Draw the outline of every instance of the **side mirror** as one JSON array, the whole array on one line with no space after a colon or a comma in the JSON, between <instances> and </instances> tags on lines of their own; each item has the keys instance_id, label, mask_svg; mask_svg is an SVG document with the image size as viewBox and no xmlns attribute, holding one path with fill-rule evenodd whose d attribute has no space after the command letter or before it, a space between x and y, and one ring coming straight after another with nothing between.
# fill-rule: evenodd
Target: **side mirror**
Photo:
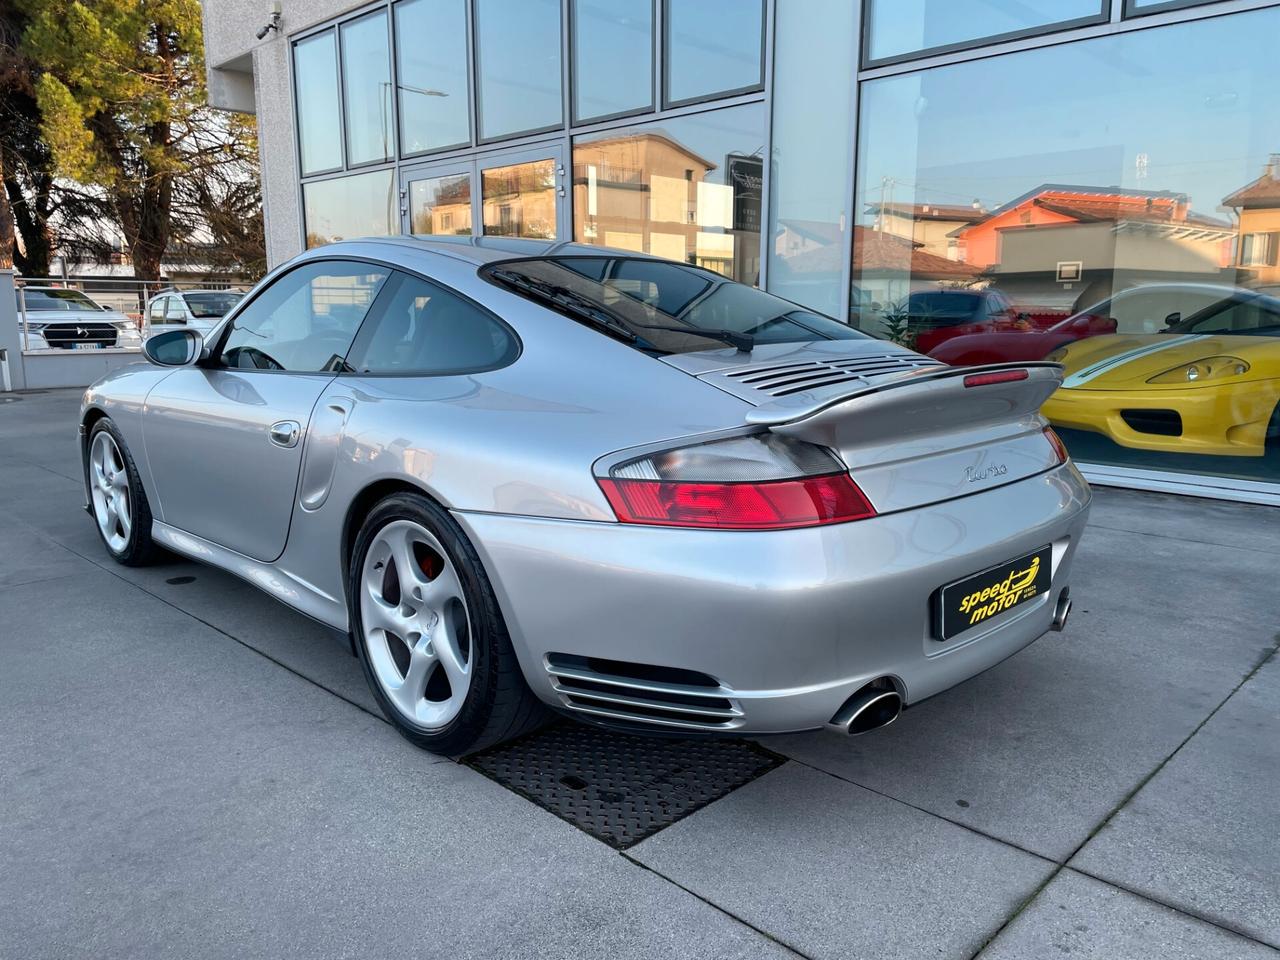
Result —
<instances>
[{"instance_id":1,"label":"side mirror","mask_svg":"<svg viewBox=\"0 0 1280 960\"><path fill-rule=\"evenodd\" d=\"M1164 319L1165 326L1171 326L1175 325L1181 321L1181 312L1174 312L1169 314Z\"/></svg>"},{"instance_id":2,"label":"side mirror","mask_svg":"<svg viewBox=\"0 0 1280 960\"><path fill-rule=\"evenodd\" d=\"M175 367L190 365L200 358L203 352L203 339L198 331L190 329L178 329L161 332L150 337L144 343L143 350L148 359L157 365Z\"/></svg>"}]
</instances>

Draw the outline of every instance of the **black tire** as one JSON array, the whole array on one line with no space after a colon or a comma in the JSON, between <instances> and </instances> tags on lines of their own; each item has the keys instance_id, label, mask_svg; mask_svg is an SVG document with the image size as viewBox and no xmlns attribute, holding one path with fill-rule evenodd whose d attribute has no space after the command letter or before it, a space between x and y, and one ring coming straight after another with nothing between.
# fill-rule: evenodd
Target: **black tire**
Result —
<instances>
[{"instance_id":1,"label":"black tire","mask_svg":"<svg viewBox=\"0 0 1280 960\"><path fill-rule=\"evenodd\" d=\"M162 552L152 539L152 515L136 464L121 433L109 417L103 417L95 422L90 432L83 464L87 488L92 482L90 471L90 456L96 436L104 432L109 434L120 454L127 476L128 488L127 492L132 520L130 532L123 546L117 549L106 538L95 514L91 514L95 528L104 546L115 561L126 566L141 566L153 562Z\"/></svg>"},{"instance_id":2,"label":"black tire","mask_svg":"<svg viewBox=\"0 0 1280 960\"><path fill-rule=\"evenodd\" d=\"M522 674L495 594L478 555L455 520L446 511L425 496L405 492L388 496L375 506L364 521L355 540L348 566L347 591L352 640L368 683L384 715L407 740L433 753L456 757L491 746L531 730L545 720L549 713L530 690ZM410 520L427 528L445 548L461 582L470 620L471 685L459 713L443 728L432 730L417 727L394 707L376 678L361 624L361 574L370 545L382 527L397 520Z\"/></svg>"}]
</instances>

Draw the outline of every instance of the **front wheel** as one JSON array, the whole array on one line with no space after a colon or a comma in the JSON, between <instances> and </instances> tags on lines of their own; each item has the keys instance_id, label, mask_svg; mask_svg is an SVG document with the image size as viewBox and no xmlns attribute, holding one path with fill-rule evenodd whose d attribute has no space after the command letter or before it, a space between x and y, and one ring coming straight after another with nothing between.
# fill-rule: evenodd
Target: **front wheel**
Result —
<instances>
[{"instance_id":1,"label":"front wheel","mask_svg":"<svg viewBox=\"0 0 1280 960\"><path fill-rule=\"evenodd\" d=\"M387 718L411 742L439 754L458 755L497 743L532 728L543 716L542 708L525 683L491 586L473 547L448 513L423 496L408 493L392 495L377 504L360 529L350 560L348 583L355 646L374 695Z\"/></svg>"},{"instance_id":2,"label":"front wheel","mask_svg":"<svg viewBox=\"0 0 1280 960\"><path fill-rule=\"evenodd\" d=\"M95 422L89 437L86 464L86 474L93 514L100 537L113 558L122 565L135 566L149 562L158 551L151 538L152 516L137 468L123 438L110 418L105 417Z\"/></svg>"}]
</instances>

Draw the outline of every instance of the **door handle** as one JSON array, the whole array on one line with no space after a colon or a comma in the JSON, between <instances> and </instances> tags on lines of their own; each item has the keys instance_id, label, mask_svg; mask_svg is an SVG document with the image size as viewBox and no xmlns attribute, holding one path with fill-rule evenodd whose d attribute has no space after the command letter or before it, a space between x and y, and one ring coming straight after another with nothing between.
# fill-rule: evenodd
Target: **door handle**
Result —
<instances>
[{"instance_id":1,"label":"door handle","mask_svg":"<svg viewBox=\"0 0 1280 960\"><path fill-rule=\"evenodd\" d=\"M289 448L296 446L300 435L300 426L298 422L286 420L273 423L269 429L269 437L272 443L282 447Z\"/></svg>"}]
</instances>

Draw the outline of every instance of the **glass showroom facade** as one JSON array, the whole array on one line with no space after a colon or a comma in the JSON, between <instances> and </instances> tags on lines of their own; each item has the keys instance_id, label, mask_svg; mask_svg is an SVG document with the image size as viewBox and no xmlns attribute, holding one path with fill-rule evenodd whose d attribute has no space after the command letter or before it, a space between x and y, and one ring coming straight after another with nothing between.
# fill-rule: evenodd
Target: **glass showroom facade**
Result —
<instances>
[{"instance_id":1,"label":"glass showroom facade","mask_svg":"<svg viewBox=\"0 0 1280 960\"><path fill-rule=\"evenodd\" d=\"M691 263L773 292L953 364L1058 361L1067 378L1044 410L1091 479L1133 486L1280 503L1280 107L1273 50L1280 33L1280 4L1249 0L596 0L389 0L290 36L300 196L307 247L346 237L390 234L543 237L641 251Z\"/></svg>"}]
</instances>

